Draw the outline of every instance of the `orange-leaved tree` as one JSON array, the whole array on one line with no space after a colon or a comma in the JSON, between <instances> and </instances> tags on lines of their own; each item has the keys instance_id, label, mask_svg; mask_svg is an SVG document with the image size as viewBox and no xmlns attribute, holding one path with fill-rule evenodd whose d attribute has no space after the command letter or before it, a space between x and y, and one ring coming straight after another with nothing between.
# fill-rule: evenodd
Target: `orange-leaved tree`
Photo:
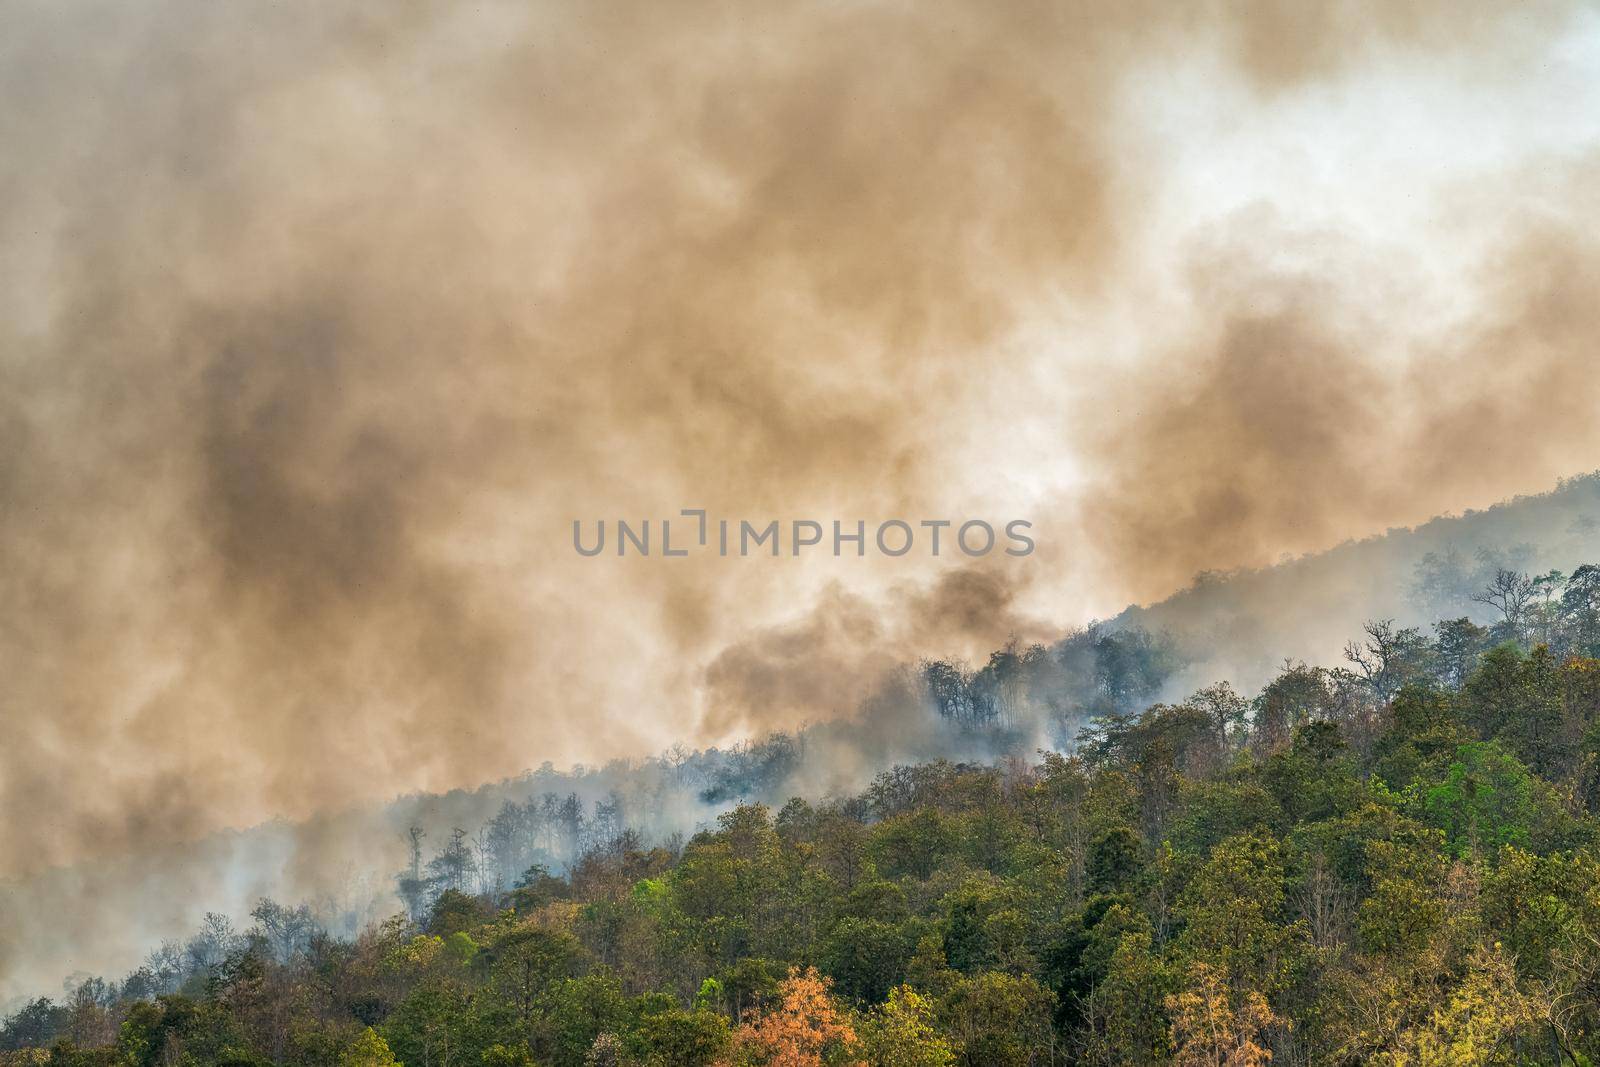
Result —
<instances>
[{"instance_id":1,"label":"orange-leaved tree","mask_svg":"<svg viewBox=\"0 0 1600 1067\"><path fill-rule=\"evenodd\" d=\"M786 980L780 983L776 1005L759 1013L755 1019L739 1027L734 1038L734 1063L761 1065L765 1067L817 1067L858 1064L854 1051L858 1045L857 1035L830 992L830 982L819 975L813 966L802 971L791 969Z\"/></svg>"}]
</instances>

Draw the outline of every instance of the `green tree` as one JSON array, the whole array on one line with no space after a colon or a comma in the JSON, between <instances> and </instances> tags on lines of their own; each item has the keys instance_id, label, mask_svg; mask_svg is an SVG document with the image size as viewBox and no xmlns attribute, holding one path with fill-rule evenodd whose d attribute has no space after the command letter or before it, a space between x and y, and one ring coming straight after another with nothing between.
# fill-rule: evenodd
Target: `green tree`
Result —
<instances>
[{"instance_id":1,"label":"green tree","mask_svg":"<svg viewBox=\"0 0 1600 1067\"><path fill-rule=\"evenodd\" d=\"M640 1027L638 1042L641 1060L648 1067L708 1067L719 1062L726 1054L731 1044L731 1029L726 1018L703 1007L691 1011L674 1008L645 1016Z\"/></svg>"},{"instance_id":2,"label":"green tree","mask_svg":"<svg viewBox=\"0 0 1600 1067\"><path fill-rule=\"evenodd\" d=\"M871 1013L861 1025L862 1050L871 1067L954 1067L956 1054L950 1041L939 1032L934 1022L934 1004L909 986L900 986L890 991L885 1002Z\"/></svg>"},{"instance_id":3,"label":"green tree","mask_svg":"<svg viewBox=\"0 0 1600 1067\"><path fill-rule=\"evenodd\" d=\"M819 959L823 972L833 980L837 993L861 1004L879 1003L903 976L910 949L905 932L896 925L873 919L846 918L839 921L821 948Z\"/></svg>"},{"instance_id":4,"label":"green tree","mask_svg":"<svg viewBox=\"0 0 1600 1067\"><path fill-rule=\"evenodd\" d=\"M1035 1062L1035 1058L1050 1047L1052 1036L1050 1021L1055 998L1030 975L1014 976L996 972L987 972L971 976L961 976L940 1000L939 1017L957 1045L959 1062L968 1067L1021 1067Z\"/></svg>"},{"instance_id":5,"label":"green tree","mask_svg":"<svg viewBox=\"0 0 1600 1067\"><path fill-rule=\"evenodd\" d=\"M1420 808L1426 821L1444 831L1449 849L1460 857L1481 850L1494 851L1505 845L1527 847L1535 814L1532 781L1525 766L1496 741L1461 744L1439 780L1431 784L1419 783Z\"/></svg>"},{"instance_id":6,"label":"green tree","mask_svg":"<svg viewBox=\"0 0 1600 1067\"><path fill-rule=\"evenodd\" d=\"M366 1027L358 1038L340 1054L339 1067L394 1067L396 1061L387 1042L370 1027Z\"/></svg>"},{"instance_id":7,"label":"green tree","mask_svg":"<svg viewBox=\"0 0 1600 1067\"><path fill-rule=\"evenodd\" d=\"M1127 931L1115 940L1101 980L1084 993L1082 1015L1088 1025L1078 1031L1084 1062L1109 1067L1166 1063L1171 1050L1170 1030L1165 1008L1167 997L1177 992L1177 983L1169 966L1155 953L1148 929Z\"/></svg>"},{"instance_id":8,"label":"green tree","mask_svg":"<svg viewBox=\"0 0 1600 1067\"><path fill-rule=\"evenodd\" d=\"M1303 923L1284 924L1285 876L1281 845L1270 835L1260 831L1229 838L1218 844L1179 898L1178 912L1185 926L1177 939L1177 948L1183 959L1207 962L1235 988L1251 988L1271 995L1289 984L1306 948Z\"/></svg>"}]
</instances>

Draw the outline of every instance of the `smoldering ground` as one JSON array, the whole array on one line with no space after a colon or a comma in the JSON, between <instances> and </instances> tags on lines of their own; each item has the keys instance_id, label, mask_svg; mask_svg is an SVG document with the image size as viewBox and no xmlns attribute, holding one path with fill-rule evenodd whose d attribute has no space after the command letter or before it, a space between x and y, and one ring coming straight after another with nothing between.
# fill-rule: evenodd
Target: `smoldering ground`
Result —
<instances>
[{"instance_id":1,"label":"smoldering ground","mask_svg":"<svg viewBox=\"0 0 1600 1067\"><path fill-rule=\"evenodd\" d=\"M1252 564L1533 487L1593 464L1592 287L1592 131L1533 121L1593 55L1593 17L1580 5L1189 5L897 5L320 5L315 12L176 4L8 5L0 43L0 651L0 869L10 876L173 846L213 830L504 777L540 761L600 758L850 712L886 665L925 654L968 653L1173 589L1197 569ZM688 501L726 514L1038 514L1041 551L1024 564L960 573L887 561L866 568L560 565L572 514L659 515ZM1175 196L1210 141L1301 111L1337 129L1396 122L1387 92L1416 90L1415 120L1432 128L1477 111L1465 84L1501 102L1508 143L1470 165L1348 171L1353 205L1413 192L1405 234L1328 230L1294 179L1297 145L1267 144L1252 184L1223 175L1217 197L1271 200L1285 217ZM1224 124L1175 129L1148 100L1188 98L1182 77L1198 78Z\"/></svg>"}]
</instances>

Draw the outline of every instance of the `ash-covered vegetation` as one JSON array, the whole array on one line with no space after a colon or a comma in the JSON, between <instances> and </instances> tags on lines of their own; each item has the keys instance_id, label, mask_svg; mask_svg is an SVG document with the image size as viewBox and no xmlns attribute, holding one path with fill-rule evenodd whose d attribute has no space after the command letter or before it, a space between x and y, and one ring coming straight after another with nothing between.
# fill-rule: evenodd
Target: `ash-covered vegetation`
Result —
<instances>
[{"instance_id":1,"label":"ash-covered vegetation","mask_svg":"<svg viewBox=\"0 0 1600 1067\"><path fill-rule=\"evenodd\" d=\"M1219 683L1176 702L1149 702L1172 666L1164 644L1142 633L1083 632L1051 648L1003 649L977 670L935 661L901 678L950 729L979 736L1032 730L1055 709L1093 706L1071 749L972 763L942 760L896 766L861 791L817 801L739 802L691 837L641 835L622 799L587 804L573 793L534 795L437 844L415 833L411 863L395 880L402 911L347 938L328 932L310 909L262 901L243 930L218 914L187 942L168 943L122 980L78 979L63 1000L37 999L9 1016L0 1035L5 1063L96 1064L725 1065L1292 1064L1590 1064L1600 1053L1600 566L1562 575L1496 570L1468 599L1478 613L1418 628L1371 622L1335 668L1292 662L1250 699ZM663 758L661 766L733 799L763 794L812 757L805 732L722 753Z\"/></svg>"}]
</instances>

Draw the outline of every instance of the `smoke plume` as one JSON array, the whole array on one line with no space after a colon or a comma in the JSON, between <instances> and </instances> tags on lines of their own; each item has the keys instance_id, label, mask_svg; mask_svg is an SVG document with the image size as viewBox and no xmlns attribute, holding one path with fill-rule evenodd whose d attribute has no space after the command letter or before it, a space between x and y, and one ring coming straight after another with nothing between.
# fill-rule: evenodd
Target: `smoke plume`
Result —
<instances>
[{"instance_id":1,"label":"smoke plume","mask_svg":"<svg viewBox=\"0 0 1600 1067\"><path fill-rule=\"evenodd\" d=\"M11 4L0 24L0 807L0 877L168 849L220 829L317 816L409 792L472 786L545 762L592 761L853 713L891 666L924 655L968 655L1172 592L1199 569L1252 566L1537 487L1597 464L1595 145L1597 26L1583 5L1206 3L654 4L604 1L534 5L333 2L306 9L175 3ZM579 558L571 522L674 517L685 507L737 519L1032 519L1040 550L1028 558Z\"/></svg>"}]
</instances>

